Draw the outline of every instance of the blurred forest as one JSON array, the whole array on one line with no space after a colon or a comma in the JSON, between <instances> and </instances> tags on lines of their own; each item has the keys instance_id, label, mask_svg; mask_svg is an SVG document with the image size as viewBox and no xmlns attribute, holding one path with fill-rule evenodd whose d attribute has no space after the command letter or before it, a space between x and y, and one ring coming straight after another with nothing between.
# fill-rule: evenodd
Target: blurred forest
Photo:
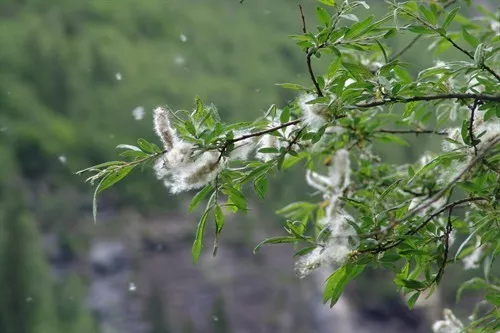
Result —
<instances>
[{"instance_id":1,"label":"blurred forest","mask_svg":"<svg viewBox=\"0 0 500 333\"><path fill-rule=\"evenodd\" d=\"M91 208L92 190L74 171L114 158L116 144L131 143L140 136L154 141L150 113L155 106L168 104L172 109L192 108L195 95L215 104L226 121L250 120L261 115L272 104L282 105L295 96L274 84L281 82L308 83L303 56L287 36L301 31L300 18L296 3L284 0L212 1L138 0L109 1L95 0L1 0L0 6L0 223L0 333L72 333L261 332L331 332L331 319L337 312L322 308L320 296L321 282L294 278L292 253L288 247L270 248L255 256L251 252L257 242L282 227L272 211L292 198L308 195L300 170L286 176L290 181L272 183L267 203L254 200L251 214L232 218L216 259L208 254L197 267L192 265L189 253L197 216L185 216L188 197L171 196L148 169L100 197L98 223L93 225ZM418 324L419 314L409 314L390 284L392 277L374 275L370 281L360 281L350 290L352 310L401 330L407 327L426 332L424 324ZM392 146L382 154L394 161L415 159L423 151L439 145L419 137L419 152ZM415 65L432 62L431 55L416 51L407 55L406 61ZM451 283L442 293L445 302L453 302L455 284ZM368 1L375 12L383 13L383 1ZM411 36L403 36L392 48L400 49ZM313 13L314 1L307 1L306 12ZM452 272L461 280L464 273ZM373 289L374 278L380 287ZM317 284L317 294L310 292Z\"/></svg>"}]
</instances>

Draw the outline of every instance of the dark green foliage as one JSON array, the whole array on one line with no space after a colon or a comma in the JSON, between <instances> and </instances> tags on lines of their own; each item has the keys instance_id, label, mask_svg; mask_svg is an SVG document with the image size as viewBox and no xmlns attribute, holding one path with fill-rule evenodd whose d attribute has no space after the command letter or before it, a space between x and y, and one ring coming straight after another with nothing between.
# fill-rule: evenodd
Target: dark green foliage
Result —
<instances>
[{"instance_id":1,"label":"dark green foliage","mask_svg":"<svg viewBox=\"0 0 500 333\"><path fill-rule=\"evenodd\" d=\"M10 333L44 333L59 332L60 327L57 318L57 312L54 301L53 284L49 269L41 248L41 242L37 227L33 220L21 207L12 207L4 211L1 221L1 228L2 240L0 244L0 264L2 268L0 275L0 283L2 290L0 301L1 332Z\"/></svg>"},{"instance_id":2,"label":"dark green foliage","mask_svg":"<svg viewBox=\"0 0 500 333\"><path fill-rule=\"evenodd\" d=\"M74 276L70 276L61 284L63 285L57 287L56 293L57 297L56 298L61 332L88 333L95 333L99 332L97 325L89 310L86 306L86 287L81 278Z\"/></svg>"}]
</instances>

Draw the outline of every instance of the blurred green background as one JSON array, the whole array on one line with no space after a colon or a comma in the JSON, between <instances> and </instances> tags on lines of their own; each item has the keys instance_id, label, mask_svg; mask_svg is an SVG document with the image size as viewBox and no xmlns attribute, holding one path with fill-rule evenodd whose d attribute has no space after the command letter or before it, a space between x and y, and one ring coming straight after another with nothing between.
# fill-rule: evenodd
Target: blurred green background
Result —
<instances>
[{"instance_id":1,"label":"blurred green background","mask_svg":"<svg viewBox=\"0 0 500 333\"><path fill-rule=\"evenodd\" d=\"M261 115L272 104L283 105L295 96L274 84L284 81L309 85L303 55L288 36L302 31L297 2L282 0L248 0L241 4L236 0L121 0L0 0L0 252L0 333L63 333L270 332L370 332L379 327L387 331L426 332L441 305L453 299L453 283L433 305L410 314L390 283L392 276L373 272L350 287L344 300L334 311L321 307L322 276L301 280L294 276L292 250L285 246L268 248L253 256L252 247L265 237L281 233L281 222L272 212L284 203L309 194L300 170L273 180L269 199L264 203L252 198L252 212L246 216L232 216L222 239L218 258L211 258L209 251L198 266L191 265L190 248L196 224L197 214L185 215L189 196L171 196L149 170L135 174L100 198L98 224L91 222L92 189L75 171L116 157L116 144L133 142L139 137L155 140L151 127L152 108L167 104L174 109L190 109L197 94L206 102L216 104L225 121L250 120ZM396 162L418 157L417 151L392 146L381 152ZM417 50L407 54L405 60L417 66L432 63L431 55ZM310 23L314 27L314 1L303 1ZM373 13L384 13L383 1L369 1ZM411 37L406 35L394 41L393 49L400 49ZM419 138L418 153L430 147L427 139Z\"/></svg>"}]
</instances>

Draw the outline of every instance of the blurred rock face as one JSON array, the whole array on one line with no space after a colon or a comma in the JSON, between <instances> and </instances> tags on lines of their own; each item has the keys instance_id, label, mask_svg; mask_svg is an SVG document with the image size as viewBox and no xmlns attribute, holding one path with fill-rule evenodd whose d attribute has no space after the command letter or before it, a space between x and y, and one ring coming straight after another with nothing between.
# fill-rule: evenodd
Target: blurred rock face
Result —
<instances>
[{"instance_id":1,"label":"blurred rock face","mask_svg":"<svg viewBox=\"0 0 500 333\"><path fill-rule=\"evenodd\" d=\"M377 299L365 300L361 290L354 282L332 310L321 302L322 285L332 270L325 268L304 279L297 278L293 271L292 248L285 246L271 246L254 256L251 247L236 234L228 232L222 244L217 257L213 258L209 249L211 241L207 238L205 254L198 265L194 266L191 259L191 242L192 233L190 224L180 219L168 218L160 218L153 220L139 222L143 229L139 237L135 225L131 223L132 232L128 230L112 239L94 239L87 258L91 268L91 280L88 297L89 306L97 316L103 333L207 332L220 333L314 332L367 333L379 329L385 332L427 332L429 324L425 310L417 310L410 314L401 300L382 304Z\"/></svg>"}]
</instances>

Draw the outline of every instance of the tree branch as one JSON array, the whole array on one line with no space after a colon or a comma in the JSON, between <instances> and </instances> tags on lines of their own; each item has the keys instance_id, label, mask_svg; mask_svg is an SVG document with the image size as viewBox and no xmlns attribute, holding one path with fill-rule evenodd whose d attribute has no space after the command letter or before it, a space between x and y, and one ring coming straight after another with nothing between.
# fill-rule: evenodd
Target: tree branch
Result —
<instances>
[{"instance_id":1,"label":"tree branch","mask_svg":"<svg viewBox=\"0 0 500 333\"><path fill-rule=\"evenodd\" d=\"M306 54L306 60L308 72L312 82L313 82L318 97L322 97L324 96L318 83L313 70L311 58L314 52L316 52L320 47L321 49L321 45L312 52L313 48L306 48L305 52ZM299 3L299 10L301 15L302 25L302 30L305 35L307 31L306 21L302 6Z\"/></svg>"},{"instance_id":2,"label":"tree branch","mask_svg":"<svg viewBox=\"0 0 500 333\"><path fill-rule=\"evenodd\" d=\"M453 206L448 209L448 215L446 228L444 238L444 249L443 258L438 271L432 283L439 283L444 273L444 272L448 259L450 240L450 235L453 229L452 226L452 213L454 206Z\"/></svg>"},{"instance_id":3,"label":"tree branch","mask_svg":"<svg viewBox=\"0 0 500 333\"><path fill-rule=\"evenodd\" d=\"M291 126L299 123L303 120L299 118L279 125L268 129L248 134L244 135L241 136L227 141L228 144L235 143L249 138L261 136L289 126Z\"/></svg>"},{"instance_id":4,"label":"tree branch","mask_svg":"<svg viewBox=\"0 0 500 333\"><path fill-rule=\"evenodd\" d=\"M419 41L423 36L424 35L418 35L411 41L402 49L394 55L391 57L389 62L391 62L399 58L411 48L415 45L415 43ZM443 5L444 10L456 2L458 0L451 0L449 1Z\"/></svg>"},{"instance_id":5,"label":"tree branch","mask_svg":"<svg viewBox=\"0 0 500 333\"><path fill-rule=\"evenodd\" d=\"M307 32L306 22L305 17L302 6L300 5L302 4L297 5L299 6L300 14L301 14L302 28L303 33L306 34Z\"/></svg>"},{"instance_id":6,"label":"tree branch","mask_svg":"<svg viewBox=\"0 0 500 333\"><path fill-rule=\"evenodd\" d=\"M315 87L318 97L322 97L324 96L322 91L317 81L312 67L312 63L311 58L313 54L314 53L310 51L313 49L308 49L307 51L306 60L308 71L308 72L313 83Z\"/></svg>"},{"instance_id":7,"label":"tree branch","mask_svg":"<svg viewBox=\"0 0 500 333\"><path fill-rule=\"evenodd\" d=\"M479 103L479 100L475 99L473 105L468 107L471 111L468 129L471 143L474 149L474 153L477 157L477 142L474 135L473 130L475 114L475 112Z\"/></svg>"},{"instance_id":8,"label":"tree branch","mask_svg":"<svg viewBox=\"0 0 500 333\"><path fill-rule=\"evenodd\" d=\"M448 132L444 131L428 130L419 130L421 129L413 130L397 130L383 129L382 129L375 131L381 133L400 134L413 134L417 135L422 134L427 134L444 135L448 135Z\"/></svg>"},{"instance_id":9,"label":"tree branch","mask_svg":"<svg viewBox=\"0 0 500 333\"><path fill-rule=\"evenodd\" d=\"M323 97L324 95L318 83L313 70L312 65L312 60L311 58L314 54L316 52L328 45L328 41L336 26L347 4L347 1L344 1L342 5L334 19L332 17L332 23L325 40L326 41L314 48L306 48L306 62L308 70L309 75L317 93L318 97ZM299 5L299 9L300 9L303 26L303 34L307 33L305 17L303 11L302 7L303 6Z\"/></svg>"},{"instance_id":10,"label":"tree branch","mask_svg":"<svg viewBox=\"0 0 500 333\"><path fill-rule=\"evenodd\" d=\"M472 60L475 60L474 55L469 52L460 46L456 43L449 37L443 31L436 28L412 13L401 7L395 6L402 11L415 19L427 27L427 28L432 30L450 43L452 44L452 46L463 53ZM500 75L498 74L492 69L483 62L479 67L486 70L492 75L500 82Z\"/></svg>"},{"instance_id":11,"label":"tree branch","mask_svg":"<svg viewBox=\"0 0 500 333\"><path fill-rule=\"evenodd\" d=\"M411 41L401 50L394 55L390 58L389 62L391 62L399 58L411 48L412 48L415 43L418 42L423 35L418 35Z\"/></svg>"},{"instance_id":12,"label":"tree branch","mask_svg":"<svg viewBox=\"0 0 500 333\"><path fill-rule=\"evenodd\" d=\"M500 135L492 138L485 146L481 148L481 152L472 159L467 165L448 185L443 188L431 198L426 202L421 205L416 207L412 210L404 217L395 223L399 223L409 219L414 216L419 212L427 208L442 197L443 195L459 181L463 178L462 177L474 167L476 163L483 159L489 150L495 146L500 142Z\"/></svg>"},{"instance_id":13,"label":"tree branch","mask_svg":"<svg viewBox=\"0 0 500 333\"><path fill-rule=\"evenodd\" d=\"M396 103L408 103L416 101L431 101L435 100L456 99L475 99L483 101L487 101L500 102L500 95L474 94L476 93L450 93L446 94L442 94L422 96L417 96L405 98L406 97L395 97L384 99L384 100L366 103L360 103L352 105L357 108L365 108L379 106Z\"/></svg>"},{"instance_id":14,"label":"tree branch","mask_svg":"<svg viewBox=\"0 0 500 333\"><path fill-rule=\"evenodd\" d=\"M472 197L458 200L450 203L442 207L427 217L421 224L405 233L404 236L414 235L427 225L430 221L437 217L445 211L454 208L459 205L472 202L479 201L487 201L487 199L482 197ZM364 249L359 251L361 253L377 253L385 251L395 247L403 242L407 238L405 237L397 239L396 241L390 241L377 247ZM396 225L397 223L393 224Z\"/></svg>"}]
</instances>

